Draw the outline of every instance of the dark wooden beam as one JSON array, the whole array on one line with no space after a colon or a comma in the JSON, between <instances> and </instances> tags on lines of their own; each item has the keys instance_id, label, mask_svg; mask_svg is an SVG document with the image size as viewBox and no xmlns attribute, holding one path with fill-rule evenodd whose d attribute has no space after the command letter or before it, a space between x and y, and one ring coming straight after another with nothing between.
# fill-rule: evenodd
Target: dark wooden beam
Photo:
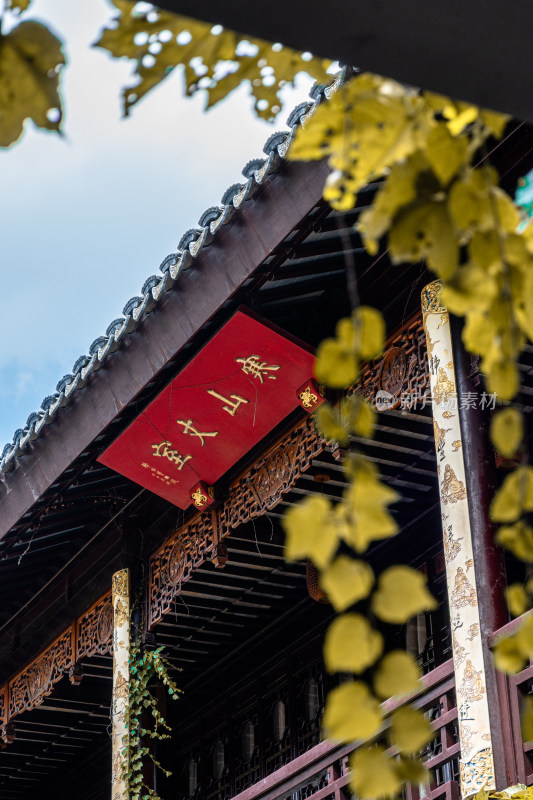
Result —
<instances>
[{"instance_id":1,"label":"dark wooden beam","mask_svg":"<svg viewBox=\"0 0 533 800\"><path fill-rule=\"evenodd\" d=\"M0 522L0 538L6 535L21 517L90 443L115 418L240 287L279 243L319 201L327 172L326 164L288 163L261 188L253 203L245 203L234 220L218 232L213 243L201 251L192 268L181 275L177 287L166 293L156 308L135 332L128 337L127 346L123 346L107 359L103 367L92 376L86 388L69 403L18 460L16 468L5 475L0 484L0 500L2 507Z\"/></svg>"},{"instance_id":2,"label":"dark wooden beam","mask_svg":"<svg viewBox=\"0 0 533 800\"><path fill-rule=\"evenodd\" d=\"M517 0L508 10L500 0L384 0L355 0L349 4L341 0L273 0L251 3L240 0L205 0L201 3L191 0L157 0L160 7L231 28L249 35L284 44L369 71L392 77L400 81L511 114L520 119L533 119L533 97L527 89L528 80L533 71L533 53L529 34L533 28L533 5L527 0Z\"/></svg>"}]
</instances>

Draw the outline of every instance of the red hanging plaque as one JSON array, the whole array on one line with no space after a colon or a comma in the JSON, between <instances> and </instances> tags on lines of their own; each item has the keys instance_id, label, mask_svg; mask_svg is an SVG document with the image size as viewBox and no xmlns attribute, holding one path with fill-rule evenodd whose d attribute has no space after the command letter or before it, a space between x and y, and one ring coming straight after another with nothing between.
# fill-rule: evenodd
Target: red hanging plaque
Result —
<instances>
[{"instance_id":1,"label":"red hanging plaque","mask_svg":"<svg viewBox=\"0 0 533 800\"><path fill-rule=\"evenodd\" d=\"M211 486L299 404L297 390L312 375L314 357L309 351L244 311L238 311L100 457L99 461L183 509L192 504L191 493L197 491L198 485Z\"/></svg>"}]
</instances>

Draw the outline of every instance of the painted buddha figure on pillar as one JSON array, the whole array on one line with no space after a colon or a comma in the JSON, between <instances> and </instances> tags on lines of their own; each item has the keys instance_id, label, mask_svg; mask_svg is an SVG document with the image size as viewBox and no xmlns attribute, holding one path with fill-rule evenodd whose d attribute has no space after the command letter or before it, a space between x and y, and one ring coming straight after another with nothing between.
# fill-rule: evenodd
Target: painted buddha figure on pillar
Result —
<instances>
[{"instance_id":1,"label":"painted buddha figure on pillar","mask_svg":"<svg viewBox=\"0 0 533 800\"><path fill-rule=\"evenodd\" d=\"M441 490L442 499L444 503L455 503L466 498L466 489L463 483L456 477L455 473L450 464L446 464L445 467L444 477Z\"/></svg>"}]
</instances>

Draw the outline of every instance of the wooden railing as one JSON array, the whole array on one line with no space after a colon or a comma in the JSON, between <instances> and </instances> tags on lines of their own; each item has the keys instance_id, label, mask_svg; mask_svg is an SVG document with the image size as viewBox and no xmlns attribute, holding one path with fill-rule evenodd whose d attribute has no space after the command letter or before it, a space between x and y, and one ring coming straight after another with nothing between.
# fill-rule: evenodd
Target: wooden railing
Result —
<instances>
[{"instance_id":1,"label":"wooden railing","mask_svg":"<svg viewBox=\"0 0 533 800\"><path fill-rule=\"evenodd\" d=\"M500 672L496 672L499 702L501 714L507 785L522 783L528 785L533 785L533 742L523 742L520 720L524 698L533 693L533 665L531 664L517 674L508 676ZM509 635L521 625L526 615L512 621L491 635L488 642L492 648L498 640Z\"/></svg>"},{"instance_id":2,"label":"wooden railing","mask_svg":"<svg viewBox=\"0 0 533 800\"><path fill-rule=\"evenodd\" d=\"M350 776L348 764L349 755L356 749L357 744L341 744L324 741L239 794L233 800L347 800L351 794L348 785ZM458 779L459 746L457 728L457 711L455 699L455 682L452 659L423 677L423 690L414 698L414 705L426 712L435 729L435 738L425 750L425 762L432 772L432 782L429 790L407 789L406 800L418 800L423 796L425 800L459 800ZM400 703L388 703L387 709L391 710Z\"/></svg>"}]
</instances>

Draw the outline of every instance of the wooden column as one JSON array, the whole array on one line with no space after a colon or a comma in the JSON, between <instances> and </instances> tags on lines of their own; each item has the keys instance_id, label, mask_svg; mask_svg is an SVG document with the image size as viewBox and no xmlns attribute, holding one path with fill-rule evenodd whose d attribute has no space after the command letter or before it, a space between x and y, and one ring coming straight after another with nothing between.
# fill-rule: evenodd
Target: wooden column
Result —
<instances>
[{"instance_id":1,"label":"wooden column","mask_svg":"<svg viewBox=\"0 0 533 800\"><path fill-rule=\"evenodd\" d=\"M511 738L503 734L504 725L498 693L497 676L488 637L510 620L504 593L507 583L503 548L496 545L494 537L496 527L490 520L489 509L497 487L497 475L495 453L490 440L491 408L495 399L487 395L478 367L479 359L465 351L461 338L463 321L452 315L450 320L453 355L457 388L458 412L462 436L470 521L479 609L481 639L486 675L486 686L491 728L496 785L501 789L517 782L514 766L515 757ZM470 402L473 397L477 402Z\"/></svg>"},{"instance_id":2,"label":"wooden column","mask_svg":"<svg viewBox=\"0 0 533 800\"><path fill-rule=\"evenodd\" d=\"M130 607L130 577L128 569L123 569L114 573L112 580L113 625L113 677L112 700L112 791L111 796L112 800L128 800L128 789L127 782L122 775L124 758L122 752L127 742L128 733L125 721L125 714L128 702L129 674Z\"/></svg>"},{"instance_id":3,"label":"wooden column","mask_svg":"<svg viewBox=\"0 0 533 800\"><path fill-rule=\"evenodd\" d=\"M451 627L461 750L460 772L461 794L465 799L484 786L487 790L496 788L493 734L489 709L487 670L483 650L480 606L491 599L477 591L485 564L478 562L470 519L472 503L478 498L469 492L463 447L463 438L458 407L457 380L453 355L449 316L439 299L440 283L436 281L426 286L422 293L422 308L428 355L439 485ZM483 480L483 476L474 473L472 480Z\"/></svg>"}]
</instances>

